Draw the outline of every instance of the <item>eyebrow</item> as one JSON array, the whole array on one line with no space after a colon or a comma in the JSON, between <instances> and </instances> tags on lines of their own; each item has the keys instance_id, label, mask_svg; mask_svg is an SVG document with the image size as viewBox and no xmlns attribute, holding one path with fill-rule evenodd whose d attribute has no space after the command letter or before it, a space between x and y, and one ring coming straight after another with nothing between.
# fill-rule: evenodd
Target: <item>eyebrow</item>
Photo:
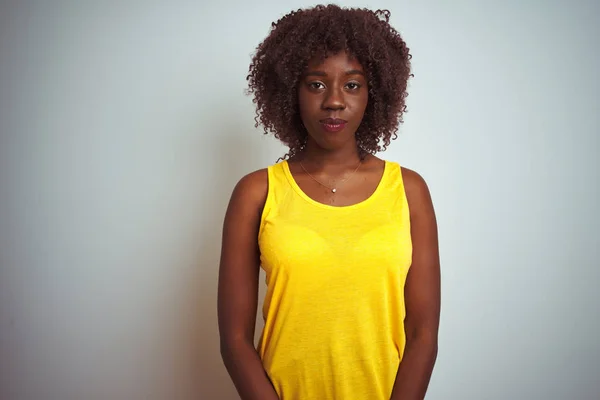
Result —
<instances>
[{"instance_id":1,"label":"eyebrow","mask_svg":"<svg viewBox=\"0 0 600 400\"><path fill-rule=\"evenodd\" d=\"M315 76L326 77L327 75L325 72L321 71L310 71L306 73L305 72L304 76ZM363 71L354 69L355 70L352 70L346 71L345 75L349 76L350 75L360 75L365 76L365 74Z\"/></svg>"}]
</instances>

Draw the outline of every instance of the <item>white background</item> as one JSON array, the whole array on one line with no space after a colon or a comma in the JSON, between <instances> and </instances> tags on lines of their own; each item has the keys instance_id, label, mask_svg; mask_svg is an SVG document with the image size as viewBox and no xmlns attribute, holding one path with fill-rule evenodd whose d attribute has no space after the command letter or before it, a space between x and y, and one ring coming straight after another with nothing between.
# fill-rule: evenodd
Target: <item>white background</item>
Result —
<instances>
[{"instance_id":1,"label":"white background","mask_svg":"<svg viewBox=\"0 0 600 400\"><path fill-rule=\"evenodd\" d=\"M0 4L0 324L0 397L4 400L237 399L220 359L216 317L216 285L222 217L234 183L246 173L275 162L285 149L254 127L252 99L244 95L250 56L273 22L292 9L314 5L303 1L181 1L166 2L14 1ZM429 390L428 399L600 399L599 298L599 217L600 3L593 1L387 1L340 4L391 9L393 23L411 47L415 77L411 82L408 109L398 140L381 156L421 172L430 185L438 216L443 274L443 304L439 356Z\"/></svg>"}]
</instances>

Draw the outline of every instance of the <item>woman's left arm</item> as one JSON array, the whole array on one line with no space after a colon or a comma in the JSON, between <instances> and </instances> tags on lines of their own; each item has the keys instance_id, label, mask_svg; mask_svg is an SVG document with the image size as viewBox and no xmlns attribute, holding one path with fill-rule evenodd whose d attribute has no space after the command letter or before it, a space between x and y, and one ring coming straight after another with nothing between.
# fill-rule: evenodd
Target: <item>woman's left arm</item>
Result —
<instances>
[{"instance_id":1,"label":"woman's left arm","mask_svg":"<svg viewBox=\"0 0 600 400\"><path fill-rule=\"evenodd\" d=\"M423 178L414 171L402 168L402 174L410 211L411 231L413 250L412 261L405 287L406 316L405 321L406 344L402 360L399 367L390 400L419 400L424 399L437 355L438 343L438 332L440 312L440 267L436 218L429 190Z\"/></svg>"}]
</instances>

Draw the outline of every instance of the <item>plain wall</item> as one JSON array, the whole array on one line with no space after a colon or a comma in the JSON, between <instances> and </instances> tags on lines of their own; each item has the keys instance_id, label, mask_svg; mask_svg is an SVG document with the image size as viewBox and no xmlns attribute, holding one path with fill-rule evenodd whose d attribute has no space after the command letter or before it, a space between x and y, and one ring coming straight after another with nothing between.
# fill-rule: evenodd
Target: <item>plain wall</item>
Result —
<instances>
[{"instance_id":1,"label":"plain wall","mask_svg":"<svg viewBox=\"0 0 600 400\"><path fill-rule=\"evenodd\" d=\"M127 2L73 1L4 1L0 6L0 396L3 400L188 399L236 399L235 392L220 359L216 315L216 288L222 219L231 190L241 175L275 162L286 151L272 138L255 129L252 100L244 94L251 53L268 32L271 23L292 9L314 5L303 1L199 1ZM427 399L600 399L599 300L600 265L599 258L600 4L594 1L382 1L337 4L391 9L391 21L412 48L414 73L404 125L384 157L421 172L430 185L438 216L443 280L443 303L438 360Z\"/></svg>"}]
</instances>

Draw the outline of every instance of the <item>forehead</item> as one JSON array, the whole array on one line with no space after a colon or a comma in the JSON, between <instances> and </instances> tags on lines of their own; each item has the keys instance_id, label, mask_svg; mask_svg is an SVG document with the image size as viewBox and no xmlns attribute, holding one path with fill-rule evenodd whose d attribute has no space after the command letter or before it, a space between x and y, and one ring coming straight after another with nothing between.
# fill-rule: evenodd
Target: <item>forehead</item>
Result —
<instances>
[{"instance_id":1,"label":"forehead","mask_svg":"<svg viewBox=\"0 0 600 400\"><path fill-rule=\"evenodd\" d=\"M324 57L313 57L308 63L307 70L324 70L322 71L331 70L357 70L364 71L363 67L356 58L345 52L338 52L340 53L330 54Z\"/></svg>"}]
</instances>

